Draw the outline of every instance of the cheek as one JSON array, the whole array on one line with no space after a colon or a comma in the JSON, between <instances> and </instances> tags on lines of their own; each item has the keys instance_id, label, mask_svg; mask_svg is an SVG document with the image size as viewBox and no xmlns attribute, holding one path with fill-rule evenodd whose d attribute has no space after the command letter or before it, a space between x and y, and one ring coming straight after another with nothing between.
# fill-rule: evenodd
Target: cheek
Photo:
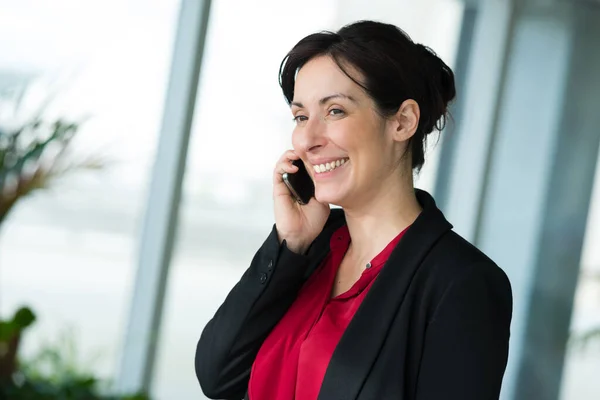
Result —
<instances>
[{"instance_id":1,"label":"cheek","mask_svg":"<svg viewBox=\"0 0 600 400\"><path fill-rule=\"evenodd\" d=\"M328 131L328 135L332 142L336 144L336 146L347 152L355 155L359 155L373 145L374 135L377 134L369 124L366 124L362 121L349 118L330 125Z\"/></svg>"},{"instance_id":2,"label":"cheek","mask_svg":"<svg viewBox=\"0 0 600 400\"><path fill-rule=\"evenodd\" d=\"M357 150L354 148L360 144L359 131L358 126L350 121L343 120L332 123L327 126L327 136L330 140L337 147L344 151L351 152Z\"/></svg>"},{"instance_id":3,"label":"cheek","mask_svg":"<svg viewBox=\"0 0 600 400\"><path fill-rule=\"evenodd\" d=\"M299 147L300 143L299 138L298 127L295 127L292 132L291 137L291 138L292 145L295 151L299 150Z\"/></svg>"}]
</instances>

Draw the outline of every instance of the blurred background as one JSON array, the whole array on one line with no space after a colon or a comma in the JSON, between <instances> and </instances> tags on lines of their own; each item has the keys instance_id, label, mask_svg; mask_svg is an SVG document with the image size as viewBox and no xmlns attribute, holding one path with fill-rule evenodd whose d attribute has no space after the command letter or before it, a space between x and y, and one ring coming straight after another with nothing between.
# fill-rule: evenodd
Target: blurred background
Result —
<instances>
[{"instance_id":1,"label":"blurred background","mask_svg":"<svg viewBox=\"0 0 600 400\"><path fill-rule=\"evenodd\" d=\"M459 94L452 108L453 120L439 138L432 141L416 186L431 192L457 231L490 255L511 277L515 303L509 364L503 387L502 399L589 400L600 399L600 175L598 156L600 137L600 23L600 1L569 0L307 0L300 2L273 0L53 0L0 0L0 153L0 298L0 327L10 325L17 309L27 305L36 319L20 336L18 351L25 372L17 380L36 379L51 391L62 385L97 386L100 393L145 393L158 400L204 399L195 376L193 359L200 332L247 266L272 226L271 170L280 153L291 146L292 119L277 82L278 63L301 37L319 30L333 30L358 19L374 19L399 25L415 40L432 48L455 70ZM0 335L0 360L10 352Z\"/></svg>"}]
</instances>

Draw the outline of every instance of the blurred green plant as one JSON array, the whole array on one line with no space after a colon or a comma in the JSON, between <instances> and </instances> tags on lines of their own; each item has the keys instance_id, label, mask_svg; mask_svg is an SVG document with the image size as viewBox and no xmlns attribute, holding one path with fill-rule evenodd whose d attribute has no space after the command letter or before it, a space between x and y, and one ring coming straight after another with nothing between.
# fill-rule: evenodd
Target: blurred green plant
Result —
<instances>
[{"instance_id":1,"label":"blurred green plant","mask_svg":"<svg viewBox=\"0 0 600 400\"><path fill-rule=\"evenodd\" d=\"M0 320L0 382L8 381L16 369L16 362L17 352L22 333L26 329L33 324L36 318L32 310L26 307L23 307L16 311L12 318L5 320Z\"/></svg>"},{"instance_id":2,"label":"blurred green plant","mask_svg":"<svg viewBox=\"0 0 600 400\"><path fill-rule=\"evenodd\" d=\"M54 385L59 386L69 381L87 381L92 380L93 374L89 368L89 366L94 364L95 359L81 360L81 352L77 344L75 330L72 328L63 330L54 341L47 341L43 343L32 356L20 360L20 371L26 375L30 380L46 381Z\"/></svg>"},{"instance_id":3,"label":"blurred green plant","mask_svg":"<svg viewBox=\"0 0 600 400\"><path fill-rule=\"evenodd\" d=\"M70 172L83 169L102 169L105 164L102 159L94 157L78 161L74 161L67 156L73 139L79 131L81 123L70 122L60 119L50 122L45 122L41 117L37 116L14 129L0 128L0 225L19 200L39 189L48 188L52 182Z\"/></svg>"},{"instance_id":4,"label":"blurred green plant","mask_svg":"<svg viewBox=\"0 0 600 400\"><path fill-rule=\"evenodd\" d=\"M581 350L585 349L590 345L597 343L600 343L600 326L595 326L585 330L581 332L572 332L569 342L570 342L570 345ZM600 272L588 272L583 274L583 279L592 282L600 287Z\"/></svg>"},{"instance_id":5,"label":"blurred green plant","mask_svg":"<svg viewBox=\"0 0 600 400\"><path fill-rule=\"evenodd\" d=\"M117 396L110 393L107 382L98 378L88 367L94 363L89 360L81 361L81 355L76 342L73 329L63 331L55 341L46 342L30 357L21 359L17 370L10 381L4 382L0 388L7 399L34 400L58 399L65 400L149 400L148 396L142 393L130 395Z\"/></svg>"},{"instance_id":6,"label":"blurred green plant","mask_svg":"<svg viewBox=\"0 0 600 400\"><path fill-rule=\"evenodd\" d=\"M582 344L586 345L593 341L600 340L600 326L599 326L587 330L584 332L576 336L577 340L579 340Z\"/></svg>"},{"instance_id":7,"label":"blurred green plant","mask_svg":"<svg viewBox=\"0 0 600 400\"><path fill-rule=\"evenodd\" d=\"M75 159L72 153L73 141L84 121L75 122L62 119L50 119L42 117L45 105L23 123L16 123L20 104L17 100L14 105L15 112L8 126L0 126L0 229L11 211L20 200L40 190L49 188L56 180L78 170L100 170L106 165L105 159L94 156L83 159ZM74 347L68 345L68 341L58 345L48 345L29 361L17 360L19 344L21 340L23 331L35 321L35 314L27 307L21 307L11 319L0 319L0 399L41 400L49 399L76 400L116 399L123 400L145 400L148 396L140 395L120 397L102 395L101 381L89 372L83 372L72 361L76 351Z\"/></svg>"},{"instance_id":8,"label":"blurred green plant","mask_svg":"<svg viewBox=\"0 0 600 400\"><path fill-rule=\"evenodd\" d=\"M0 342L5 342L17 335L21 332L26 328L32 325L36 318L32 310L26 307L21 307L15 314L11 319L4 321L0 321Z\"/></svg>"},{"instance_id":9,"label":"blurred green plant","mask_svg":"<svg viewBox=\"0 0 600 400\"><path fill-rule=\"evenodd\" d=\"M100 158L91 158L76 162L68 153L73 139L79 130L81 123L67 122L61 119L45 122L42 109L23 123L18 123L18 109L16 105L14 114L8 124L13 127L0 126L0 228L9 213L21 199L40 189L48 188L52 182L72 171L80 169L101 169L105 164ZM23 306L12 319L0 319L0 380L6 380L14 371L16 364L16 357L23 329L34 321L35 317L31 309Z\"/></svg>"}]
</instances>

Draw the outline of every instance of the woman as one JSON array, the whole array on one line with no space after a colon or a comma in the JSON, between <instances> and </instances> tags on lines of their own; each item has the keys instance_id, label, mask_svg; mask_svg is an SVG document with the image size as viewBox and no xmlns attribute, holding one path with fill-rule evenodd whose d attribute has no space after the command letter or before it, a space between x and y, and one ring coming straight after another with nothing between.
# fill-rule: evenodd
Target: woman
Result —
<instances>
[{"instance_id":1,"label":"woman","mask_svg":"<svg viewBox=\"0 0 600 400\"><path fill-rule=\"evenodd\" d=\"M507 277L495 263L453 231L430 195L413 187L413 173L423 165L426 135L443 126L448 104L455 96L453 72L429 49L412 41L404 32L393 26L364 20L344 27L336 33L316 33L301 40L285 57L280 70L280 82L296 123L292 138L293 148L281 156L273 172L275 225L250 266L203 331L196 351L196 372L204 393L212 398L264 400L317 399L497 400L507 360L512 303L511 290ZM315 195L306 206L294 201L281 176L298 171L291 161L302 159L315 183ZM331 203L342 207L330 210Z\"/></svg>"}]
</instances>

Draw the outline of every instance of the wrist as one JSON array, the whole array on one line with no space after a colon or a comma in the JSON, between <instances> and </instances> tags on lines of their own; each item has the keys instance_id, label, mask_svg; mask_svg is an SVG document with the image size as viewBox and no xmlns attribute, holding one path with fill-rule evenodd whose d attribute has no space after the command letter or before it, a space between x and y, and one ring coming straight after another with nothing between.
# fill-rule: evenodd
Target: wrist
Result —
<instances>
[{"instance_id":1,"label":"wrist","mask_svg":"<svg viewBox=\"0 0 600 400\"><path fill-rule=\"evenodd\" d=\"M303 255L308 249L309 245L305 244L302 240L287 236L282 235L278 232L279 245L285 244L286 248L291 251L295 253Z\"/></svg>"},{"instance_id":2,"label":"wrist","mask_svg":"<svg viewBox=\"0 0 600 400\"><path fill-rule=\"evenodd\" d=\"M287 249L294 253L301 255L304 255L308 249L309 246L299 243L291 242L285 239L284 239Z\"/></svg>"}]
</instances>

